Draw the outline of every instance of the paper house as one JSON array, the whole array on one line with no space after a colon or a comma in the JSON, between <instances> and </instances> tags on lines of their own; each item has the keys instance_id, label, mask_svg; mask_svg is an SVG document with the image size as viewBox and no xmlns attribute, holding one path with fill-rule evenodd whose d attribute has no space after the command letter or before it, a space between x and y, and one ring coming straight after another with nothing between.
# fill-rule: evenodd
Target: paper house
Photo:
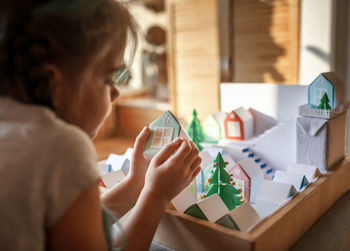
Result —
<instances>
[{"instance_id":1,"label":"paper house","mask_svg":"<svg viewBox=\"0 0 350 251\"><path fill-rule=\"evenodd\" d=\"M225 132L225 136L227 139L238 140L244 140L249 138L253 136L254 128L254 123L252 114L248 111L246 110L242 107L239 108L234 110L228 114L225 120L224 124Z\"/></svg>"},{"instance_id":2,"label":"paper house","mask_svg":"<svg viewBox=\"0 0 350 251\"><path fill-rule=\"evenodd\" d=\"M257 195L255 204L255 208L261 218L263 218L271 213L275 210L281 205L289 198L295 195L297 191L296 190L293 185L272 181L268 180L264 180L261 185L259 191Z\"/></svg>"},{"instance_id":3,"label":"paper house","mask_svg":"<svg viewBox=\"0 0 350 251\"><path fill-rule=\"evenodd\" d=\"M229 211L225 204L222 200L218 194L213 194L207 198L203 199L189 207L184 213L200 219L207 220L211 222L215 222L226 214L230 212Z\"/></svg>"},{"instance_id":4,"label":"paper house","mask_svg":"<svg viewBox=\"0 0 350 251\"><path fill-rule=\"evenodd\" d=\"M230 228L244 232L247 232L259 222L260 222L261 218L250 204L251 203L247 202L232 210L227 214L220 218L216 223L226 227Z\"/></svg>"},{"instance_id":5,"label":"paper house","mask_svg":"<svg viewBox=\"0 0 350 251\"><path fill-rule=\"evenodd\" d=\"M112 165L104 163L105 162L100 162L102 163L98 163L99 171L101 176L109 173L113 171L112 166Z\"/></svg>"},{"instance_id":6,"label":"paper house","mask_svg":"<svg viewBox=\"0 0 350 251\"><path fill-rule=\"evenodd\" d=\"M173 114L169 111L167 111L149 125L150 130L150 135L145 145L144 154L148 156L153 157L161 148L174 140L179 137L189 139L189 138L185 130L183 129L178 121Z\"/></svg>"},{"instance_id":7,"label":"paper house","mask_svg":"<svg viewBox=\"0 0 350 251\"><path fill-rule=\"evenodd\" d=\"M126 174L129 172L130 162L130 160L125 156L124 155L110 154L109 156L104 163L111 166L114 171L121 170Z\"/></svg>"},{"instance_id":8,"label":"paper house","mask_svg":"<svg viewBox=\"0 0 350 251\"><path fill-rule=\"evenodd\" d=\"M294 186L298 191L305 187L305 186L309 184L309 182L306 177L305 175L298 173L290 173L277 170L274 176L273 181L283 183L290 184Z\"/></svg>"},{"instance_id":9,"label":"paper house","mask_svg":"<svg viewBox=\"0 0 350 251\"><path fill-rule=\"evenodd\" d=\"M318 167L321 173L325 172L334 164L342 159L345 154L345 139L346 127L345 123L346 119L346 114L345 112L340 115L330 120L318 118L304 117L298 117L296 125L296 163L311 165Z\"/></svg>"},{"instance_id":10,"label":"paper house","mask_svg":"<svg viewBox=\"0 0 350 251\"><path fill-rule=\"evenodd\" d=\"M101 178L100 185L101 185L106 188L109 189L111 188L120 182L125 176L124 172L121 170L116 170L118 171L113 171L101 176Z\"/></svg>"},{"instance_id":11,"label":"paper house","mask_svg":"<svg viewBox=\"0 0 350 251\"><path fill-rule=\"evenodd\" d=\"M223 138L224 132L223 127L224 129L224 121L226 117L226 114L222 112L217 112L213 114L212 114L205 120L203 124L203 128L204 132L207 136L206 142L215 143L219 141L219 140Z\"/></svg>"},{"instance_id":12,"label":"paper house","mask_svg":"<svg viewBox=\"0 0 350 251\"><path fill-rule=\"evenodd\" d=\"M320 173L319 169L315 166L302 164L297 163L293 163L288 167L287 172L292 173L297 173L305 175L308 180L310 182L317 178L319 175L320 177Z\"/></svg>"},{"instance_id":13,"label":"paper house","mask_svg":"<svg viewBox=\"0 0 350 251\"><path fill-rule=\"evenodd\" d=\"M326 73L322 73L309 85L308 92L308 104L310 108L316 108L320 103L322 97L326 92L330 101L329 102L331 109L333 109L340 105L344 102L344 83L338 78L334 72L328 72Z\"/></svg>"},{"instance_id":14,"label":"paper house","mask_svg":"<svg viewBox=\"0 0 350 251\"><path fill-rule=\"evenodd\" d=\"M259 165L251 158L247 158L237 163L229 172L229 173L234 181L235 186L241 193L246 200L254 203L258 191L261 184L263 180L263 173L260 169Z\"/></svg>"}]
</instances>

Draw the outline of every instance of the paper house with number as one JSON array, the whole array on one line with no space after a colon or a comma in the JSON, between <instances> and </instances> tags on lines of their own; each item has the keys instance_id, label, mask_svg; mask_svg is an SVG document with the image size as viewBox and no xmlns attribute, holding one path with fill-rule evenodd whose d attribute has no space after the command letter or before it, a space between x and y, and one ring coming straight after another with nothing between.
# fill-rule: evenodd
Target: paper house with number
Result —
<instances>
[{"instance_id":1,"label":"paper house with number","mask_svg":"<svg viewBox=\"0 0 350 251\"><path fill-rule=\"evenodd\" d=\"M329 72L325 73L321 73L309 86L308 93L308 104L310 108L316 108L320 103L322 97L326 92L329 99L329 104L332 110L333 109L344 103L344 83L338 78L334 72Z\"/></svg>"},{"instance_id":2,"label":"paper house with number","mask_svg":"<svg viewBox=\"0 0 350 251\"><path fill-rule=\"evenodd\" d=\"M291 197L294 196L297 192L293 185L289 184L283 183L267 180L263 180L256 198L255 204L255 208L260 217L263 218L272 213Z\"/></svg>"},{"instance_id":3,"label":"paper house with number","mask_svg":"<svg viewBox=\"0 0 350 251\"><path fill-rule=\"evenodd\" d=\"M292 173L297 173L305 175L305 176L310 182L317 178L319 175L320 177L320 172L318 168L316 166L301 164L297 163L293 163L291 164L290 164L287 170L287 172Z\"/></svg>"},{"instance_id":4,"label":"paper house with number","mask_svg":"<svg viewBox=\"0 0 350 251\"><path fill-rule=\"evenodd\" d=\"M264 175L258 164L252 158L248 158L242 160L235 165L233 167L229 172L229 173L232 178L234 182L234 186L238 189L245 200L250 202L255 203L255 199L261 184L264 178Z\"/></svg>"},{"instance_id":5,"label":"paper house with number","mask_svg":"<svg viewBox=\"0 0 350 251\"><path fill-rule=\"evenodd\" d=\"M278 182L289 184L293 185L296 189L298 191L305 187L305 186L309 184L309 182L305 175L298 173L291 173L277 170L275 173L273 180L273 181Z\"/></svg>"},{"instance_id":6,"label":"paper house with number","mask_svg":"<svg viewBox=\"0 0 350 251\"><path fill-rule=\"evenodd\" d=\"M189 137L184 129L183 129L178 121L173 114L169 111L167 111L149 125L150 131L150 135L145 145L144 152L145 155L152 157L163 147L174 140L179 137L189 139Z\"/></svg>"},{"instance_id":7,"label":"paper house with number","mask_svg":"<svg viewBox=\"0 0 350 251\"><path fill-rule=\"evenodd\" d=\"M216 223L226 227L244 232L249 232L250 229L260 222L261 218L257 213L255 209L253 208L249 202L247 202L230 211L230 212L219 219Z\"/></svg>"},{"instance_id":8,"label":"paper house with number","mask_svg":"<svg viewBox=\"0 0 350 251\"><path fill-rule=\"evenodd\" d=\"M184 213L192 216L198 218L212 222L215 222L226 214L230 212L223 201L217 193L214 194L204 199L199 201L188 208Z\"/></svg>"},{"instance_id":9,"label":"paper house with number","mask_svg":"<svg viewBox=\"0 0 350 251\"><path fill-rule=\"evenodd\" d=\"M247 110L246 110L242 107L240 107L227 114L227 115L224 122L225 134L225 138L227 139L238 140L244 140L248 139L253 136L254 130L254 124L253 115Z\"/></svg>"}]
</instances>

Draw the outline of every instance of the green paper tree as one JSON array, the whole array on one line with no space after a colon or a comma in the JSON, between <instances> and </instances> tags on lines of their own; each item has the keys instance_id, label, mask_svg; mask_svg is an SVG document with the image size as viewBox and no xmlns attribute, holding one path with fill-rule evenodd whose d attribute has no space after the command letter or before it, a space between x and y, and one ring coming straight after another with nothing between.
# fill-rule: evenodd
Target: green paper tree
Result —
<instances>
[{"instance_id":1,"label":"green paper tree","mask_svg":"<svg viewBox=\"0 0 350 251\"><path fill-rule=\"evenodd\" d=\"M238 206L242 204L239 191L231 184L232 179L225 169L226 165L220 153L219 152L213 164L214 170L211 176L208 180L209 184L209 190L205 197L209 197L215 193L219 194L219 195L229 210L231 210Z\"/></svg>"},{"instance_id":2,"label":"green paper tree","mask_svg":"<svg viewBox=\"0 0 350 251\"><path fill-rule=\"evenodd\" d=\"M329 101L330 101L328 96L326 92L325 92L322 97L320 101L320 103L317 107L317 109L319 109L330 110L331 108L330 104L329 106Z\"/></svg>"},{"instance_id":3,"label":"green paper tree","mask_svg":"<svg viewBox=\"0 0 350 251\"><path fill-rule=\"evenodd\" d=\"M196 144L199 150L201 151L204 148L199 144L204 141L204 134L202 128L200 124L200 120L197 117L197 113L195 109L194 110L193 108L192 119L188 127L187 128L187 132L192 141Z\"/></svg>"}]
</instances>

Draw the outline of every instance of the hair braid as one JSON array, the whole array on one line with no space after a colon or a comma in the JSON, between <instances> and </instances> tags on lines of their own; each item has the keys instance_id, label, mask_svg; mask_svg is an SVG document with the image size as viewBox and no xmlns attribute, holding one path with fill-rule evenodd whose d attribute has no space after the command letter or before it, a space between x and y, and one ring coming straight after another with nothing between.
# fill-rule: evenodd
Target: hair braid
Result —
<instances>
[{"instance_id":1,"label":"hair braid","mask_svg":"<svg viewBox=\"0 0 350 251\"><path fill-rule=\"evenodd\" d=\"M49 58L49 44L46 38L39 31L35 30L35 26L32 23L32 17L29 15L22 15L21 19L9 19L7 23L7 31L2 43L0 62L2 76L8 76L4 79L1 79L0 86L0 95L6 94L11 90L16 92L16 98L23 102L35 103L53 108L51 98L51 86L49 83L49 77L44 67Z\"/></svg>"}]
</instances>

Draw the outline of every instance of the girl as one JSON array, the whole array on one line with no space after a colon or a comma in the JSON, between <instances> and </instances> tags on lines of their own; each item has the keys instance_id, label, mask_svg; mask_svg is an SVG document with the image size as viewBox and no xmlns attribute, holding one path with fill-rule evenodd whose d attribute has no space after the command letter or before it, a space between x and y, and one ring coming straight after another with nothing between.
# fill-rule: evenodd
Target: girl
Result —
<instances>
[{"instance_id":1,"label":"girl","mask_svg":"<svg viewBox=\"0 0 350 251\"><path fill-rule=\"evenodd\" d=\"M126 243L125 250L147 250L160 220L170 200L178 194L198 174L200 161L198 150L193 143L180 138L164 147L150 162L143 154L143 148L149 134L149 128L145 127L136 140L129 174L122 182L100 198L97 182L99 178L94 148L89 138L94 137L110 111L111 103L119 95L113 78L117 70L121 73L128 33L132 42L136 41L135 26L126 8L114 0L2 0L0 8L0 179L1 183L0 198L0 250L107 250L111 243L104 235L101 204L122 216L133 207L125 223Z\"/></svg>"}]
</instances>

